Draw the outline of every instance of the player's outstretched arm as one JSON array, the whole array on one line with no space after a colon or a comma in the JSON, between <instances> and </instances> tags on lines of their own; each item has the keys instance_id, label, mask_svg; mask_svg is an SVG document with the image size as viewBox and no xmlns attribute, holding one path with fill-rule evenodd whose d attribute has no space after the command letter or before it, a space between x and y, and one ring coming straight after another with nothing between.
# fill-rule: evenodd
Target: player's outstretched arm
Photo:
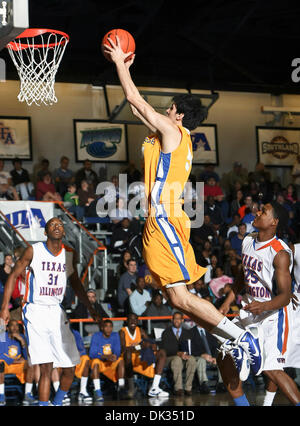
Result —
<instances>
[{"instance_id":1,"label":"player's outstretched arm","mask_svg":"<svg viewBox=\"0 0 300 426\"><path fill-rule=\"evenodd\" d=\"M0 313L0 317L7 323L10 317L9 314L9 305L10 301L15 285L17 278L24 272L26 267L31 263L33 255L33 249L30 245L25 251L22 257L18 259L12 271L9 275L6 282L4 291L3 300Z\"/></svg>"},{"instance_id":2,"label":"player's outstretched arm","mask_svg":"<svg viewBox=\"0 0 300 426\"><path fill-rule=\"evenodd\" d=\"M162 135L169 134L174 132L175 140L178 135L178 127L171 123L167 117L155 111L153 107L145 101L143 97L140 94L131 77L128 67L125 62L126 58L130 57L133 52L124 53L119 44L118 36L116 36L116 44L110 39L108 39L111 45L112 46L104 45L105 52L109 54L113 62L115 63L119 79L126 98L129 103L135 107L138 112L149 124L153 129L157 129Z\"/></svg>"},{"instance_id":3,"label":"player's outstretched arm","mask_svg":"<svg viewBox=\"0 0 300 426\"><path fill-rule=\"evenodd\" d=\"M69 278L70 284L79 300L86 306L94 320L99 323L103 320L102 319L98 313L95 310L91 304L88 298L85 290L79 278L77 271L77 258L76 254L74 254L73 259L73 268L74 270L72 274Z\"/></svg>"},{"instance_id":4,"label":"player's outstretched arm","mask_svg":"<svg viewBox=\"0 0 300 426\"><path fill-rule=\"evenodd\" d=\"M244 271L242 265L240 265L239 268L237 276L234 281L232 285L231 289L222 305L220 306L219 311L224 315L225 315L229 312L231 304L235 301L237 295L241 293L245 286Z\"/></svg>"}]
</instances>

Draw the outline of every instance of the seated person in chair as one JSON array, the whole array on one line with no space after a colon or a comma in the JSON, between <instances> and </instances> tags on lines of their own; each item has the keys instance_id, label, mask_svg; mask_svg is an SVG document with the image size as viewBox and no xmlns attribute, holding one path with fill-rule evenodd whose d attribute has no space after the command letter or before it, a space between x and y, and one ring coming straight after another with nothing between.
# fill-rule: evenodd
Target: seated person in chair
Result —
<instances>
[{"instance_id":1,"label":"seated person in chair","mask_svg":"<svg viewBox=\"0 0 300 426\"><path fill-rule=\"evenodd\" d=\"M25 394L23 402L23 405L27 405L36 404L37 402L32 394L32 389L33 367L29 367L27 361L26 341L24 335L20 334L18 322L15 320L10 320L7 327L7 331L5 334L5 339L0 339L0 405L6 405L4 387L5 389L5 374L14 374L22 384L26 382L25 389Z\"/></svg>"},{"instance_id":2,"label":"seated person in chair","mask_svg":"<svg viewBox=\"0 0 300 426\"><path fill-rule=\"evenodd\" d=\"M149 338L144 330L137 326L138 320L138 316L132 312L127 318L127 325L119 331L121 343L122 353L125 365L125 377L127 378L129 387L128 396L132 398L134 394L134 381L133 377L134 373L138 373L150 378L153 378L152 384L148 393L149 397L169 397L168 393L162 390L159 386L166 359L166 354L164 350L158 350L155 342Z\"/></svg>"},{"instance_id":3,"label":"seated person in chair","mask_svg":"<svg viewBox=\"0 0 300 426\"><path fill-rule=\"evenodd\" d=\"M113 325L112 321L107 319L103 321L102 330L94 334L92 337L89 355L90 355L91 363L92 375L94 386L94 398L95 402L100 402L104 400L101 388L100 374L103 374L115 383L118 382L118 389L121 393L124 389L125 382L124 377L124 361L121 355L121 348L120 337L118 333L113 331Z\"/></svg>"}]
</instances>

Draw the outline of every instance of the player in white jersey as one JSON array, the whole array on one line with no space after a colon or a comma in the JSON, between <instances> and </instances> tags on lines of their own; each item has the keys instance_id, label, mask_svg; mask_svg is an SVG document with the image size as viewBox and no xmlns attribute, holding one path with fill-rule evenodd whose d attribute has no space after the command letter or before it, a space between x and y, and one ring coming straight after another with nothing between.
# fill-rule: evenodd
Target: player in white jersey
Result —
<instances>
[{"instance_id":1,"label":"player in white jersey","mask_svg":"<svg viewBox=\"0 0 300 426\"><path fill-rule=\"evenodd\" d=\"M295 405L300 405L300 394L295 383L284 371L289 335L289 329L288 306L291 300L291 271L293 263L292 252L287 245L276 237L276 230L282 215L281 206L276 203L268 203L257 213L253 224L258 230L258 234L250 234L244 238L242 246L242 266L240 274L227 298L220 309L223 314L227 313L232 302L242 289L246 290L243 300L243 306L238 317L234 319L235 323L243 328L256 327L258 332L263 335L263 354L264 358L262 370L267 377L278 386L290 401ZM228 356L219 356L218 363L224 382L236 405L249 405L246 397L243 392L242 384L237 375L232 361Z\"/></svg>"},{"instance_id":2,"label":"player in white jersey","mask_svg":"<svg viewBox=\"0 0 300 426\"><path fill-rule=\"evenodd\" d=\"M21 258L17 262L6 283L0 317L7 323L9 319L9 302L18 276L27 268L26 285L23 308L23 318L26 334L30 360L33 365L38 364L40 368L40 377L38 390L39 394L39 405L48 405L50 393L52 367L62 367L62 373L60 381L60 386L53 401L53 405L61 405L63 398L71 386L74 377L75 365L79 363L79 355L73 334L70 329L68 320L60 305L64 296L66 285L68 279L77 296L87 307L91 315L96 321L100 321L100 317L91 305L77 274L75 253L61 242L65 234L63 222L58 218L51 218L45 226L46 243L40 242L28 247Z\"/></svg>"},{"instance_id":3,"label":"player in white jersey","mask_svg":"<svg viewBox=\"0 0 300 426\"><path fill-rule=\"evenodd\" d=\"M285 360L285 368L290 367L300 369L300 307L299 303L300 299L299 295L300 291L300 243L296 244L290 244L290 247L293 253L294 258L293 273L294 280L293 281L293 301L292 306L289 306L289 316L290 330L287 348L287 354ZM269 380L266 387L266 392L263 404L265 406L271 406L275 397L278 387L276 384Z\"/></svg>"}]
</instances>

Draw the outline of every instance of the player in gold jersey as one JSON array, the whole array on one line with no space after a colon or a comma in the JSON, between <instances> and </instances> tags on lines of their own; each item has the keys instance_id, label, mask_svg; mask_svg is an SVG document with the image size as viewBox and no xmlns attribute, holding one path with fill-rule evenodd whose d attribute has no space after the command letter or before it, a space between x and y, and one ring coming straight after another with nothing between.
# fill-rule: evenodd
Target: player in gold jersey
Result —
<instances>
[{"instance_id":1,"label":"player in gold jersey","mask_svg":"<svg viewBox=\"0 0 300 426\"><path fill-rule=\"evenodd\" d=\"M104 49L116 66L117 73L126 98L131 106L133 113L154 133L144 141L144 156L145 190L148 206L148 217L145 225L143 237L143 256L151 273L162 287L173 307L188 315L190 318L213 334L233 339L232 346L241 348L241 352L227 348L231 354L239 352L238 359L235 358L242 381L249 373L248 357L251 363L260 344L250 332L242 333L240 328L236 326L224 316L209 302L194 295L188 291L187 285L197 281L207 270L196 264L194 253L189 241L190 231L190 221L180 205L180 197L191 170L192 156L192 145L189 132L197 127L206 118L207 112L198 98L189 94L183 94L175 97L172 104L167 110L165 115L158 113L140 94L131 77L129 69L134 60L135 54L126 63L125 61L133 52L124 53L121 49L118 36L115 43L108 38L110 45L105 45Z\"/></svg>"}]
</instances>

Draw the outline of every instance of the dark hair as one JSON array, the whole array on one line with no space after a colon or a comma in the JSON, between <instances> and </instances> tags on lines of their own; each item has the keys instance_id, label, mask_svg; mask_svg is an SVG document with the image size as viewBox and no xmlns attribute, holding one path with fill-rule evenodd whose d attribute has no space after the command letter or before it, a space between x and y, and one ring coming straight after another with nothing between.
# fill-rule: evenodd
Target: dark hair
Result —
<instances>
[{"instance_id":1,"label":"dark hair","mask_svg":"<svg viewBox=\"0 0 300 426\"><path fill-rule=\"evenodd\" d=\"M19 163L22 164L22 160L18 158L14 158L12 161L12 164L15 165L15 163Z\"/></svg>"},{"instance_id":2,"label":"dark hair","mask_svg":"<svg viewBox=\"0 0 300 426\"><path fill-rule=\"evenodd\" d=\"M282 232L286 227L288 223L289 219L289 215L287 210L281 205L277 202L275 201L271 201L270 204L272 207L273 213L273 217L278 220L277 230L278 232Z\"/></svg>"},{"instance_id":3,"label":"dark hair","mask_svg":"<svg viewBox=\"0 0 300 426\"><path fill-rule=\"evenodd\" d=\"M184 316L182 312L178 311L175 311L172 316L173 320L175 316L176 315L180 315L182 319L183 317Z\"/></svg>"},{"instance_id":4,"label":"dark hair","mask_svg":"<svg viewBox=\"0 0 300 426\"><path fill-rule=\"evenodd\" d=\"M109 319L107 319L103 321L103 325L105 324L109 324L108 323L112 325L113 327L113 322Z\"/></svg>"},{"instance_id":5,"label":"dark hair","mask_svg":"<svg viewBox=\"0 0 300 426\"><path fill-rule=\"evenodd\" d=\"M126 261L126 263L128 266L130 262L134 262L137 263L135 259L131 257L131 258Z\"/></svg>"},{"instance_id":6,"label":"dark hair","mask_svg":"<svg viewBox=\"0 0 300 426\"><path fill-rule=\"evenodd\" d=\"M181 94L173 97L173 102L176 106L177 112L179 114L185 114L182 121L182 125L188 129L188 130L192 130L199 126L207 117L208 111L206 107L202 105L200 98L194 95L188 94Z\"/></svg>"}]
</instances>

